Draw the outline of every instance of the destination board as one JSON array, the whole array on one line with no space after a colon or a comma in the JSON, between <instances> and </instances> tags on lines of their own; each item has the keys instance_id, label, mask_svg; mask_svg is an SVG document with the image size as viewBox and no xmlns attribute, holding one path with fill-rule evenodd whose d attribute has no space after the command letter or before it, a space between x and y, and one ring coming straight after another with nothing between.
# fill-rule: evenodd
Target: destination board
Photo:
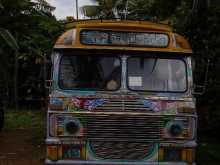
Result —
<instances>
[{"instance_id":1,"label":"destination board","mask_svg":"<svg viewBox=\"0 0 220 165\"><path fill-rule=\"evenodd\" d=\"M152 47L167 47L169 43L169 38L167 34L162 33L142 32L123 32L113 31L105 30L107 31L99 30L83 30L80 35L82 44L91 45L97 45L124 46L133 46Z\"/></svg>"}]
</instances>

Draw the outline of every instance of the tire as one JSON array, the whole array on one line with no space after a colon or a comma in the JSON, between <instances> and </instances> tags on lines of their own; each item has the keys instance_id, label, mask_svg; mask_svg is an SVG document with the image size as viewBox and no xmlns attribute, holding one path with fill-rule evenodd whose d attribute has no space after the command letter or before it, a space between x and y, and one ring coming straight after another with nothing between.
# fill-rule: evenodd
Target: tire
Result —
<instances>
[{"instance_id":1,"label":"tire","mask_svg":"<svg viewBox=\"0 0 220 165\"><path fill-rule=\"evenodd\" d=\"M1 108L0 111L0 130L1 132L4 125L4 112Z\"/></svg>"}]
</instances>

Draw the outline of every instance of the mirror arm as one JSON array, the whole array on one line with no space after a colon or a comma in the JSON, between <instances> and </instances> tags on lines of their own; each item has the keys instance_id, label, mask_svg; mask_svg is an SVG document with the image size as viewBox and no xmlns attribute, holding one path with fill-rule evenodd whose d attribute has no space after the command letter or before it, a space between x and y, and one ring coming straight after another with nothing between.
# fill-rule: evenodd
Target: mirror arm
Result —
<instances>
[{"instance_id":1,"label":"mirror arm","mask_svg":"<svg viewBox=\"0 0 220 165\"><path fill-rule=\"evenodd\" d=\"M53 82L53 80L46 80L45 83L45 88L47 89L51 89Z\"/></svg>"},{"instance_id":2,"label":"mirror arm","mask_svg":"<svg viewBox=\"0 0 220 165\"><path fill-rule=\"evenodd\" d=\"M198 95L202 95L206 92L206 88L208 83L208 78L210 63L210 59L208 59L208 62L206 68L205 76L204 85L195 85L193 89L193 94ZM200 91L202 92L195 92L195 88L203 89Z\"/></svg>"}]
</instances>

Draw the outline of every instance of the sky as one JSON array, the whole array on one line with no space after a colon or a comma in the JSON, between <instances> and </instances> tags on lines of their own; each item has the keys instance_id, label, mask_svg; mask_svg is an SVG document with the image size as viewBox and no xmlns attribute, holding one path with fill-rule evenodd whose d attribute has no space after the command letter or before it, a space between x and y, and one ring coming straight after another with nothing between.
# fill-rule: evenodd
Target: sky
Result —
<instances>
[{"instance_id":1,"label":"sky","mask_svg":"<svg viewBox=\"0 0 220 165\"><path fill-rule=\"evenodd\" d=\"M65 19L67 15L68 16L74 16L76 19L76 0L47 0L47 2L49 2L52 6L56 7L55 12L54 10L54 14L57 18L58 19ZM95 4L95 0L78 0L78 4L79 8L85 5L91 5ZM79 11L79 14L80 18L84 18L83 17L80 13Z\"/></svg>"}]
</instances>

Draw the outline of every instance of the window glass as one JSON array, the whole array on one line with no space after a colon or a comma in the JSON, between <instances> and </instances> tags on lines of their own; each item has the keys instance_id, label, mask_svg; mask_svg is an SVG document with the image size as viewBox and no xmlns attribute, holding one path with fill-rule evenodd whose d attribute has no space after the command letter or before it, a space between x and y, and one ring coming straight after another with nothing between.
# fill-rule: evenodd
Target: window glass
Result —
<instances>
[{"instance_id":1,"label":"window glass","mask_svg":"<svg viewBox=\"0 0 220 165\"><path fill-rule=\"evenodd\" d=\"M118 57L108 56L86 55L64 55L61 59L60 65L60 69L59 82L61 88L70 89L78 89L99 90L116 90L120 88L121 74L121 63L119 58Z\"/></svg>"},{"instance_id":2,"label":"window glass","mask_svg":"<svg viewBox=\"0 0 220 165\"><path fill-rule=\"evenodd\" d=\"M168 92L183 92L185 91L187 87L186 74L186 66L183 60L175 59L170 59L150 58L136 57L132 57L128 59L128 87L132 90L156 91Z\"/></svg>"}]
</instances>

